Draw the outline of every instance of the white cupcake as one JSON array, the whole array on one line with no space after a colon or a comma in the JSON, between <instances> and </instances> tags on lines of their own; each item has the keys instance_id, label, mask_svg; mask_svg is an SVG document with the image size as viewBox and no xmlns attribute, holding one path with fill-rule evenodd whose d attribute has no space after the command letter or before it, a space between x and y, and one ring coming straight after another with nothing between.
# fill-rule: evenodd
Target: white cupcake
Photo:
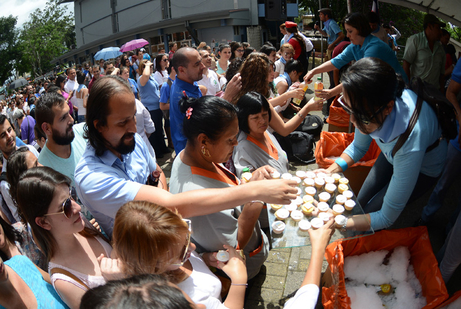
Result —
<instances>
[{"instance_id":1,"label":"white cupcake","mask_svg":"<svg viewBox=\"0 0 461 309\"><path fill-rule=\"evenodd\" d=\"M312 171L306 171L306 178L310 178L313 179L316 177L316 174Z\"/></svg>"},{"instance_id":2,"label":"white cupcake","mask_svg":"<svg viewBox=\"0 0 461 309\"><path fill-rule=\"evenodd\" d=\"M338 187L338 192L342 194L344 192L348 190L349 188L347 185L343 184L339 184Z\"/></svg>"},{"instance_id":3,"label":"white cupcake","mask_svg":"<svg viewBox=\"0 0 461 309\"><path fill-rule=\"evenodd\" d=\"M320 177L316 178L315 179L315 187L318 189L324 186L325 184L325 182L323 178L318 178Z\"/></svg>"},{"instance_id":4,"label":"white cupcake","mask_svg":"<svg viewBox=\"0 0 461 309\"><path fill-rule=\"evenodd\" d=\"M314 199L313 196L309 195L304 195L303 200L304 203L313 203Z\"/></svg>"},{"instance_id":5,"label":"white cupcake","mask_svg":"<svg viewBox=\"0 0 461 309\"><path fill-rule=\"evenodd\" d=\"M326 173L322 172L317 172L316 174L317 178L321 178L323 179L328 176Z\"/></svg>"},{"instance_id":6,"label":"white cupcake","mask_svg":"<svg viewBox=\"0 0 461 309\"><path fill-rule=\"evenodd\" d=\"M281 176L282 179L288 179L288 180L292 178L292 175L289 173L283 173Z\"/></svg>"},{"instance_id":7,"label":"white cupcake","mask_svg":"<svg viewBox=\"0 0 461 309\"><path fill-rule=\"evenodd\" d=\"M282 208L282 209L277 210L275 213L276 218L280 220L285 220L289 215L289 211L286 209Z\"/></svg>"},{"instance_id":8,"label":"white cupcake","mask_svg":"<svg viewBox=\"0 0 461 309\"><path fill-rule=\"evenodd\" d=\"M324 222L328 222L332 216L330 213L325 212L321 212L320 214L319 212L318 218L322 219Z\"/></svg>"},{"instance_id":9,"label":"white cupcake","mask_svg":"<svg viewBox=\"0 0 461 309\"><path fill-rule=\"evenodd\" d=\"M336 173L334 173L330 176L335 180L335 183L339 183L339 179L341 178L340 174Z\"/></svg>"},{"instance_id":10,"label":"white cupcake","mask_svg":"<svg viewBox=\"0 0 461 309\"><path fill-rule=\"evenodd\" d=\"M282 208L284 206L280 204L270 204L271 209L274 211L276 211Z\"/></svg>"},{"instance_id":11,"label":"white cupcake","mask_svg":"<svg viewBox=\"0 0 461 309\"><path fill-rule=\"evenodd\" d=\"M304 171L296 171L296 176L300 178L301 179L307 178L306 177L306 172Z\"/></svg>"},{"instance_id":12,"label":"white cupcake","mask_svg":"<svg viewBox=\"0 0 461 309\"><path fill-rule=\"evenodd\" d=\"M344 205L346 210L350 211L356 206L356 202L353 200L347 200Z\"/></svg>"},{"instance_id":13,"label":"white cupcake","mask_svg":"<svg viewBox=\"0 0 461 309\"><path fill-rule=\"evenodd\" d=\"M340 194L341 195L337 195L336 199L336 203L342 205L347 201L347 199L344 195Z\"/></svg>"},{"instance_id":14,"label":"white cupcake","mask_svg":"<svg viewBox=\"0 0 461 309\"><path fill-rule=\"evenodd\" d=\"M291 213L291 217L294 221L298 222L299 221L303 218L303 214L302 211L298 210L293 210Z\"/></svg>"},{"instance_id":15,"label":"white cupcake","mask_svg":"<svg viewBox=\"0 0 461 309\"><path fill-rule=\"evenodd\" d=\"M296 181L297 184L300 184L301 182L301 178L300 178L296 176L295 176L290 179Z\"/></svg>"},{"instance_id":16,"label":"white cupcake","mask_svg":"<svg viewBox=\"0 0 461 309\"><path fill-rule=\"evenodd\" d=\"M298 207L298 205L292 202L293 203L289 203L291 204L285 206L286 209L290 212L291 212L297 209Z\"/></svg>"},{"instance_id":17,"label":"white cupcake","mask_svg":"<svg viewBox=\"0 0 461 309\"><path fill-rule=\"evenodd\" d=\"M313 187L306 187L305 189L305 193L308 195L314 196L316 193L316 189Z\"/></svg>"},{"instance_id":18,"label":"white cupcake","mask_svg":"<svg viewBox=\"0 0 461 309\"><path fill-rule=\"evenodd\" d=\"M281 175L278 171L274 171L271 173L271 177L274 179L278 179L282 176Z\"/></svg>"},{"instance_id":19,"label":"white cupcake","mask_svg":"<svg viewBox=\"0 0 461 309\"><path fill-rule=\"evenodd\" d=\"M310 229L311 227L311 223L307 220L301 220L298 225L299 229L302 231L306 231Z\"/></svg>"},{"instance_id":20,"label":"white cupcake","mask_svg":"<svg viewBox=\"0 0 461 309\"><path fill-rule=\"evenodd\" d=\"M347 218L343 215L339 215L335 217L335 224L337 228L343 228L347 221Z\"/></svg>"},{"instance_id":21,"label":"white cupcake","mask_svg":"<svg viewBox=\"0 0 461 309\"><path fill-rule=\"evenodd\" d=\"M329 176L328 176L324 178L326 184L333 184L335 183L335 179L333 177Z\"/></svg>"},{"instance_id":22,"label":"white cupcake","mask_svg":"<svg viewBox=\"0 0 461 309\"><path fill-rule=\"evenodd\" d=\"M351 190L347 190L342 193L347 199L351 199L353 196L353 192Z\"/></svg>"},{"instance_id":23,"label":"white cupcake","mask_svg":"<svg viewBox=\"0 0 461 309\"><path fill-rule=\"evenodd\" d=\"M315 182L313 178L305 178L303 182L303 183L306 187L310 187L308 186L313 187L315 184Z\"/></svg>"},{"instance_id":24,"label":"white cupcake","mask_svg":"<svg viewBox=\"0 0 461 309\"><path fill-rule=\"evenodd\" d=\"M324 224L324 221L322 219L318 218L313 218L310 223L311 223L311 226L315 229L321 228Z\"/></svg>"},{"instance_id":25,"label":"white cupcake","mask_svg":"<svg viewBox=\"0 0 461 309\"><path fill-rule=\"evenodd\" d=\"M343 177L339 179L339 183L342 184L348 185L349 184L349 180L347 178Z\"/></svg>"},{"instance_id":26,"label":"white cupcake","mask_svg":"<svg viewBox=\"0 0 461 309\"><path fill-rule=\"evenodd\" d=\"M220 261L224 263L228 261L229 259L229 253L225 250L219 250L217 253L216 257L218 261Z\"/></svg>"},{"instance_id":27,"label":"white cupcake","mask_svg":"<svg viewBox=\"0 0 461 309\"><path fill-rule=\"evenodd\" d=\"M304 214L308 216L311 216L313 211L314 211L315 207L313 204L309 203L306 203L302 205L301 209Z\"/></svg>"},{"instance_id":28,"label":"white cupcake","mask_svg":"<svg viewBox=\"0 0 461 309\"><path fill-rule=\"evenodd\" d=\"M272 225L272 231L277 234L279 234L283 232L286 226L284 222L280 221L274 221Z\"/></svg>"},{"instance_id":29,"label":"white cupcake","mask_svg":"<svg viewBox=\"0 0 461 309\"><path fill-rule=\"evenodd\" d=\"M242 174L242 180L245 184L246 183L250 181L252 177L252 173L248 172L246 172Z\"/></svg>"},{"instance_id":30,"label":"white cupcake","mask_svg":"<svg viewBox=\"0 0 461 309\"><path fill-rule=\"evenodd\" d=\"M320 212L326 212L330 209L329 205L325 202L319 202L317 206L317 208L318 208Z\"/></svg>"},{"instance_id":31,"label":"white cupcake","mask_svg":"<svg viewBox=\"0 0 461 309\"><path fill-rule=\"evenodd\" d=\"M338 204L334 204L336 205L333 205L332 209L335 216L343 214L345 208L344 207L344 206Z\"/></svg>"},{"instance_id":32,"label":"white cupcake","mask_svg":"<svg viewBox=\"0 0 461 309\"><path fill-rule=\"evenodd\" d=\"M337 186L336 185L331 183L327 183L325 186L325 189L328 193L333 194L336 190Z\"/></svg>"},{"instance_id":33,"label":"white cupcake","mask_svg":"<svg viewBox=\"0 0 461 309\"><path fill-rule=\"evenodd\" d=\"M320 202L328 202L329 198L330 200L331 195L327 192L323 192L318 195L318 197Z\"/></svg>"},{"instance_id":34,"label":"white cupcake","mask_svg":"<svg viewBox=\"0 0 461 309\"><path fill-rule=\"evenodd\" d=\"M296 187L297 191L296 195L300 196L302 192L302 189L298 187Z\"/></svg>"},{"instance_id":35,"label":"white cupcake","mask_svg":"<svg viewBox=\"0 0 461 309\"><path fill-rule=\"evenodd\" d=\"M302 204L303 203L303 199L299 196L297 196L293 201L292 199L292 203L298 205L298 206Z\"/></svg>"}]
</instances>

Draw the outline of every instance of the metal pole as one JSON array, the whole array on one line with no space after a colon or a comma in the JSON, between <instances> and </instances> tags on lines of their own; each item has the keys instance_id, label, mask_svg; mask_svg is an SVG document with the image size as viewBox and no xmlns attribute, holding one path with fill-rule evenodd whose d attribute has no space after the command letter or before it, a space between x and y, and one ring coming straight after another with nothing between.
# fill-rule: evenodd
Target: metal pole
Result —
<instances>
[{"instance_id":1,"label":"metal pole","mask_svg":"<svg viewBox=\"0 0 461 309\"><path fill-rule=\"evenodd\" d=\"M323 39L323 35L321 31L319 31L321 35L321 62L322 64L324 59L323 52L324 54ZM319 0L319 11L322 7L321 0ZM324 22L320 21L320 29L323 29L323 23ZM323 73L321 73L321 79L323 82Z\"/></svg>"}]
</instances>

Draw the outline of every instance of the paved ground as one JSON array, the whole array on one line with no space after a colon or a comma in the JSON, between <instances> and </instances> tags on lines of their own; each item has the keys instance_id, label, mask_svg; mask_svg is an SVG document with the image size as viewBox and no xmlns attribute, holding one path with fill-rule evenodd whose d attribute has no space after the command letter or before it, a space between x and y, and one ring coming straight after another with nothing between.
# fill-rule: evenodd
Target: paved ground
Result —
<instances>
[{"instance_id":1,"label":"paved ground","mask_svg":"<svg viewBox=\"0 0 461 309\"><path fill-rule=\"evenodd\" d=\"M245 308L251 309L256 308L260 309L265 308L269 309L282 308L285 301L293 295L299 287L303 279L309 263L311 251L309 247L301 247L299 248L277 249L271 250L269 257L259 275L251 281L247 294ZM457 198L461 184L461 177L457 182L453 184L451 190L448 192L444 208L439 211L431 225L428 226L429 235L434 252L438 252L445 240L445 227L451 218L451 215L457 205ZM421 211L429 198L430 192L428 192L423 196L412 204L408 205L392 228L402 228L412 226L415 221L419 218ZM461 266L453 276L447 287L450 294L461 289ZM159 163L169 178L174 153L159 160ZM290 164L290 171L294 172L297 170L311 170L317 168L316 164L307 165ZM328 75L324 73L324 85L329 86ZM324 260L323 271L328 265ZM328 131L328 124L326 124L323 129ZM315 112L315 114L322 116L320 112ZM322 308L319 301L318 308ZM309 92L308 97L313 96Z\"/></svg>"}]
</instances>

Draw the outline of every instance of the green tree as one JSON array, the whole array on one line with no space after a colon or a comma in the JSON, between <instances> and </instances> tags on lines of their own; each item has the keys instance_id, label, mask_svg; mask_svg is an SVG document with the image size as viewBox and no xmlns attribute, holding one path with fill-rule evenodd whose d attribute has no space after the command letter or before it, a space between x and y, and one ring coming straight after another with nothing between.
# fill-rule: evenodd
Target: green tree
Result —
<instances>
[{"instance_id":1,"label":"green tree","mask_svg":"<svg viewBox=\"0 0 461 309\"><path fill-rule=\"evenodd\" d=\"M24 25L24 27L19 37L19 41L21 52L21 58L18 62L17 68L20 73L25 72L31 72L32 77L39 76L52 69L53 65L49 62L55 58L61 55L71 48L71 45L76 44L74 29L74 19L71 13L66 12L65 8L59 5L57 0L49 0L43 10L38 9L30 14L29 20Z\"/></svg>"},{"instance_id":2,"label":"green tree","mask_svg":"<svg viewBox=\"0 0 461 309\"><path fill-rule=\"evenodd\" d=\"M16 44L17 31L15 28L17 22L17 18L11 15L7 17L0 17L0 82L0 86L2 85L4 80L11 76L14 66L15 60L18 56L18 52Z\"/></svg>"}]
</instances>

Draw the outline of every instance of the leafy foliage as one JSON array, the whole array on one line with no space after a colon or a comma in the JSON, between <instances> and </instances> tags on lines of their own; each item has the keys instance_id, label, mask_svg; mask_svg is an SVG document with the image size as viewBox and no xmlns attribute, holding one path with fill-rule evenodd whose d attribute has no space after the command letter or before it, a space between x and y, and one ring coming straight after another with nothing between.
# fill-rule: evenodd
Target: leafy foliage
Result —
<instances>
[{"instance_id":1,"label":"leafy foliage","mask_svg":"<svg viewBox=\"0 0 461 309\"><path fill-rule=\"evenodd\" d=\"M19 73L31 72L32 77L40 75L54 68L50 61L66 52L75 43L74 22L73 15L66 12L65 8L59 5L57 0L49 0L43 10L38 9L30 14L29 21L25 23L20 35L18 44L21 51L21 57L18 62L17 69Z\"/></svg>"},{"instance_id":2,"label":"leafy foliage","mask_svg":"<svg viewBox=\"0 0 461 309\"><path fill-rule=\"evenodd\" d=\"M14 28L17 22L17 18L11 15L7 17L0 17L0 80L2 82L12 75L15 60L18 55L18 50L16 44L17 30Z\"/></svg>"}]
</instances>

